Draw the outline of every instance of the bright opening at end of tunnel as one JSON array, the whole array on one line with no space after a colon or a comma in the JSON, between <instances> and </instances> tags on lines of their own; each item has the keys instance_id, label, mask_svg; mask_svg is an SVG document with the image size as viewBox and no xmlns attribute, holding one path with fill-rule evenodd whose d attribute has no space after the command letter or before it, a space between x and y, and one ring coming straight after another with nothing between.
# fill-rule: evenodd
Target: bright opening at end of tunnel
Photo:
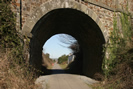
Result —
<instances>
[{"instance_id":1,"label":"bright opening at end of tunnel","mask_svg":"<svg viewBox=\"0 0 133 89\"><path fill-rule=\"evenodd\" d=\"M48 68L46 69L63 69L67 68L68 64L70 64L74 59L75 58L74 53L79 50L78 47L79 46L77 40L73 37L67 34L59 34L55 35L48 39L45 43L43 47L42 54L43 61L42 65L46 67ZM60 67L58 67L57 63L58 65L59 63ZM77 49L76 49L73 47L77 47Z\"/></svg>"},{"instance_id":2,"label":"bright opening at end of tunnel","mask_svg":"<svg viewBox=\"0 0 133 89\"><path fill-rule=\"evenodd\" d=\"M52 59L58 59L60 56L65 55L70 55L68 54L72 53L72 51L69 47L70 45L76 41L77 40L73 37L67 34L59 34L55 35L48 39L43 46L43 53L45 54L49 54L49 57Z\"/></svg>"}]
</instances>

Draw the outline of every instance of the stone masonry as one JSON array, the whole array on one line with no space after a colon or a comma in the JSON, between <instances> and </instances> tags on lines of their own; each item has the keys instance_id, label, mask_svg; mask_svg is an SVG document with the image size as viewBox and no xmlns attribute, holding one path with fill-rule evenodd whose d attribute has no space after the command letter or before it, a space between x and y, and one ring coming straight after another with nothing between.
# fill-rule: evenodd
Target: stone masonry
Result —
<instances>
[{"instance_id":1,"label":"stone masonry","mask_svg":"<svg viewBox=\"0 0 133 89\"><path fill-rule=\"evenodd\" d=\"M102 31L105 37L106 41L107 41L110 31L113 30L113 19L114 11L119 12L119 11L126 12L125 7L126 9L127 1L127 0L85 0L81 2L77 2L80 0L12 0L13 11L16 13L17 19L17 26L18 30L19 28L24 30L28 27L30 28L29 33L30 35L30 32L32 29L35 23L44 15L51 10L57 9L60 8L71 8L79 10L83 12L89 16L98 24ZM128 0L128 6L129 11L133 17L133 0ZM27 22L28 24L29 22L29 19L34 18L31 22L32 22L32 24L31 26L27 26ZM36 18L33 17L36 16L38 17Z\"/></svg>"},{"instance_id":2,"label":"stone masonry","mask_svg":"<svg viewBox=\"0 0 133 89\"><path fill-rule=\"evenodd\" d=\"M30 44L30 59L31 63L35 68L40 70L41 69L42 53L42 46L48 38L52 35L57 34L62 32L72 34L77 37L78 41L79 41L83 48L84 57L83 58L83 68L84 74L88 75L91 71L92 72L92 76L95 72L99 72L96 70L100 70L102 61L102 50L104 43L105 45L108 40L110 35L110 33L113 29L113 24L114 16L117 16L117 21L119 22L120 21L119 14L122 12L131 15L131 20L133 24L133 0L12 0L12 9L16 15L17 25L17 30L24 35L29 37L30 39L31 37ZM69 12L64 14L59 15L64 11L58 13L59 9L61 11L60 8L64 10L65 13L66 9L69 9ZM77 26L76 22L80 22L77 24L82 26ZM73 19L76 15L77 15L77 18ZM67 29L69 27L74 30ZM48 18L47 17L52 15L52 17ZM71 14L74 14L72 18ZM65 18L69 16L69 19ZM99 30L99 33L95 31ZM68 26L66 29L66 24ZM62 29L65 29L63 32ZM52 14L54 11L54 15ZM60 32L59 28L61 28ZM50 11L51 15L49 13ZM84 19L84 21L81 20ZM102 36L100 34L101 32ZM120 25L122 24L117 24ZM83 38L88 38L86 39Z\"/></svg>"}]
</instances>

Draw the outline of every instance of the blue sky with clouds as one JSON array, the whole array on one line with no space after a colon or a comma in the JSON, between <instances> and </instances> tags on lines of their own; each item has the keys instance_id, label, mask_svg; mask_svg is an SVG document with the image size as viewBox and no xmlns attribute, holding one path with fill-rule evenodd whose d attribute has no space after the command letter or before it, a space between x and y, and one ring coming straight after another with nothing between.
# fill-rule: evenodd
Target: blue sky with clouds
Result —
<instances>
[{"instance_id":1,"label":"blue sky with clouds","mask_svg":"<svg viewBox=\"0 0 133 89\"><path fill-rule=\"evenodd\" d=\"M67 54L71 53L71 50L68 48L66 47L70 46L63 43L59 40L60 38L60 36L59 35L55 35L53 36L49 39L47 40L43 47L44 50L42 51L45 53L49 53L50 54L50 58L57 58L63 55L64 54L69 55Z\"/></svg>"}]
</instances>

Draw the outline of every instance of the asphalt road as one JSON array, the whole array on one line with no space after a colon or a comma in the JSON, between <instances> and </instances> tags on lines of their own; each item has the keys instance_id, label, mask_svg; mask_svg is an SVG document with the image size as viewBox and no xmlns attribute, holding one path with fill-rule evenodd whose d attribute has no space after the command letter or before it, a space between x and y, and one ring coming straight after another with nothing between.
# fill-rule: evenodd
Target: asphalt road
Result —
<instances>
[{"instance_id":1,"label":"asphalt road","mask_svg":"<svg viewBox=\"0 0 133 89\"><path fill-rule=\"evenodd\" d=\"M69 74L64 73L65 71L61 69L59 65L58 64L54 64L53 69L53 74L51 75L45 76L41 76L37 79L35 83L41 87L37 89L93 89L86 84L86 83L90 83L91 84L97 82L97 81L91 79L84 76Z\"/></svg>"}]
</instances>

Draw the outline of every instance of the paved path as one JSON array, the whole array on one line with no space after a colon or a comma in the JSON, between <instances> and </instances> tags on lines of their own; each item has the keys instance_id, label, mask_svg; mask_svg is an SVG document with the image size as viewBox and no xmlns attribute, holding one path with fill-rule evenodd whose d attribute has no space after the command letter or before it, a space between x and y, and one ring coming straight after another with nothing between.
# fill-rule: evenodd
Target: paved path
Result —
<instances>
[{"instance_id":1,"label":"paved path","mask_svg":"<svg viewBox=\"0 0 133 89\"><path fill-rule=\"evenodd\" d=\"M40 83L40 85L44 88L39 88L42 89L93 89L89 87L86 83L90 83L91 84L97 81L91 79L84 76L75 75L69 74L65 74L63 70L61 70L60 66L57 64L56 63L53 67L53 73L52 75L44 76L39 77L36 81L36 84Z\"/></svg>"}]
</instances>

